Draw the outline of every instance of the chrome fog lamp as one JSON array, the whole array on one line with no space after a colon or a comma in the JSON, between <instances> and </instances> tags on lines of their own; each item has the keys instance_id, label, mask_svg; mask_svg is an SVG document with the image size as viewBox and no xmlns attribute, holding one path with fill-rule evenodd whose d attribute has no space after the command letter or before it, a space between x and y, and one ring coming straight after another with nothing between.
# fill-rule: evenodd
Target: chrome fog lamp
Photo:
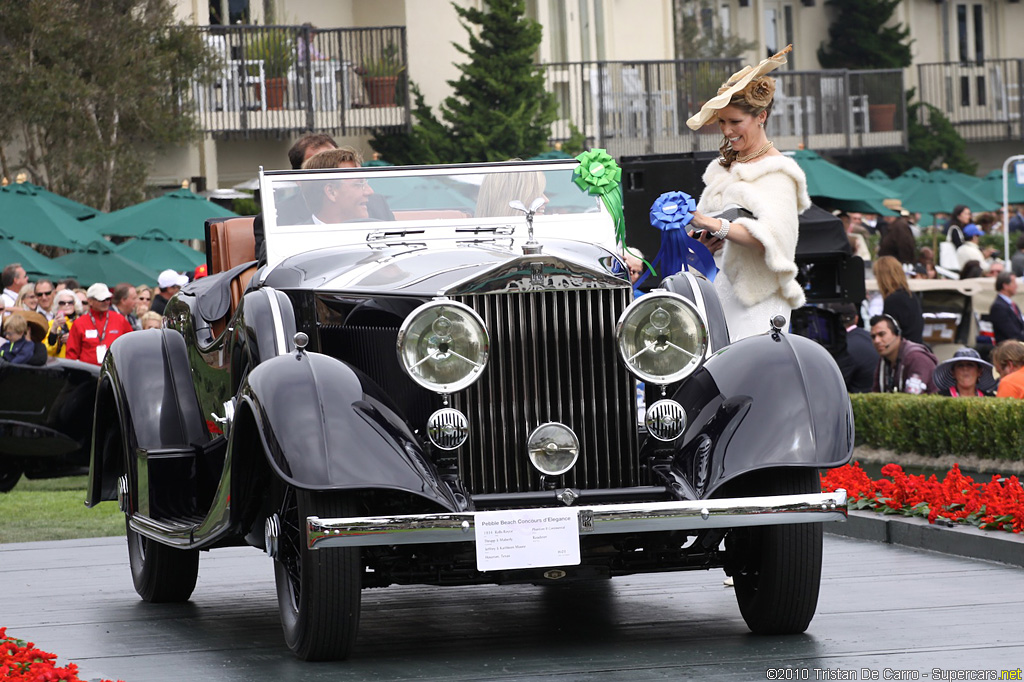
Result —
<instances>
[{"instance_id":1,"label":"chrome fog lamp","mask_svg":"<svg viewBox=\"0 0 1024 682\"><path fill-rule=\"evenodd\" d=\"M527 443L528 453L531 463L537 470L546 475L560 475L571 469L575 464L578 458L580 450L579 441L572 429L565 425L553 422L549 422L538 427L529 435Z\"/></svg>"},{"instance_id":2,"label":"chrome fog lamp","mask_svg":"<svg viewBox=\"0 0 1024 682\"><path fill-rule=\"evenodd\" d=\"M403 323L398 333L397 348L400 363L408 375L418 384L432 391L448 393L466 388L479 378L487 362L489 347L489 338L482 319L474 310L464 304L447 300L438 300L426 303L412 312Z\"/></svg>"},{"instance_id":3,"label":"chrome fog lamp","mask_svg":"<svg viewBox=\"0 0 1024 682\"><path fill-rule=\"evenodd\" d=\"M431 443L442 450L454 450L458 448L467 440L469 430L467 417L459 411L453 408L446 407L436 411L429 417L427 425L427 434Z\"/></svg>"},{"instance_id":4,"label":"chrome fog lamp","mask_svg":"<svg viewBox=\"0 0 1024 682\"><path fill-rule=\"evenodd\" d=\"M707 324L691 302L678 294L665 291L655 291L636 300L623 312L616 326L617 341L621 358L631 373L641 380L659 385L676 382L692 374L701 364L708 348L709 338Z\"/></svg>"},{"instance_id":5,"label":"chrome fog lamp","mask_svg":"<svg viewBox=\"0 0 1024 682\"><path fill-rule=\"evenodd\" d=\"M645 423L651 436L660 441L666 442L673 441L681 435L685 429L687 421L684 408L674 400L664 399L656 402L647 408L645 415Z\"/></svg>"}]
</instances>

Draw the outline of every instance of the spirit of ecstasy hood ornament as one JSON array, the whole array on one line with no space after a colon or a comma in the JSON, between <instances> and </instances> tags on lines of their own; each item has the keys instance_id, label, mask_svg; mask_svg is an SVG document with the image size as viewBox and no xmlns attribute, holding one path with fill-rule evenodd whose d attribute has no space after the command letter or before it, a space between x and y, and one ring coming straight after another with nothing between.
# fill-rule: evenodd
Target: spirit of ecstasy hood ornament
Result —
<instances>
[{"instance_id":1,"label":"spirit of ecstasy hood ornament","mask_svg":"<svg viewBox=\"0 0 1024 682\"><path fill-rule=\"evenodd\" d=\"M534 216L539 208L545 203L545 197L536 197L528 208L519 200L513 200L509 202L509 206L515 210L523 212L526 216L528 231L528 241L523 247L524 254L528 255L539 254L541 251L541 245L534 240L533 222Z\"/></svg>"}]
</instances>

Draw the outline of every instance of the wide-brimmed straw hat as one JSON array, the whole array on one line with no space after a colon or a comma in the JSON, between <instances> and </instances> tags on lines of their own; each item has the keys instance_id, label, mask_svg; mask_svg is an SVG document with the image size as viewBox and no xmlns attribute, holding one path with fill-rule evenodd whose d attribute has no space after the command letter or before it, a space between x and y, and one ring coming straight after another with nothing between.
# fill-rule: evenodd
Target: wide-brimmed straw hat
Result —
<instances>
[{"instance_id":1,"label":"wide-brimmed straw hat","mask_svg":"<svg viewBox=\"0 0 1024 682\"><path fill-rule=\"evenodd\" d=\"M756 66L747 66L732 75L719 90L717 95L705 103L699 112L688 119L687 124L692 130L697 130L712 121L719 110L728 106L733 96L744 89L752 81L787 63L786 54L792 50L792 45L788 45L784 50L762 61Z\"/></svg>"},{"instance_id":2,"label":"wide-brimmed straw hat","mask_svg":"<svg viewBox=\"0 0 1024 682\"><path fill-rule=\"evenodd\" d=\"M983 392L988 393L996 387L996 381L992 373L993 365L981 359L980 354L972 348L963 348L956 351L952 357L938 364L933 373L933 382L940 391L944 391L956 385L953 371L956 364L962 362L969 362L974 363L980 368L980 375L976 387Z\"/></svg>"}]
</instances>

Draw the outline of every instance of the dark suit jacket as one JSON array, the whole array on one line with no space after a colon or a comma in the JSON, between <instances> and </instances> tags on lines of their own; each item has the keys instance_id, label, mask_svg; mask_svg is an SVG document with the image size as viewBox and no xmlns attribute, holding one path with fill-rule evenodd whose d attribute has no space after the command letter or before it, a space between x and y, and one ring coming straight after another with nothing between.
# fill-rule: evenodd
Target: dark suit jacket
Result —
<instances>
[{"instance_id":1,"label":"dark suit jacket","mask_svg":"<svg viewBox=\"0 0 1024 682\"><path fill-rule=\"evenodd\" d=\"M874 372L878 362L879 357L871 341L870 334L864 329L859 327L848 331L846 335L846 349L835 356L836 362L840 369L849 393L864 393L872 390Z\"/></svg>"},{"instance_id":2,"label":"dark suit jacket","mask_svg":"<svg viewBox=\"0 0 1024 682\"><path fill-rule=\"evenodd\" d=\"M990 309L989 318L993 326L995 340L996 344L1008 339L1024 340L1024 321L1015 313L1010 305L1001 297L997 296Z\"/></svg>"}]
</instances>

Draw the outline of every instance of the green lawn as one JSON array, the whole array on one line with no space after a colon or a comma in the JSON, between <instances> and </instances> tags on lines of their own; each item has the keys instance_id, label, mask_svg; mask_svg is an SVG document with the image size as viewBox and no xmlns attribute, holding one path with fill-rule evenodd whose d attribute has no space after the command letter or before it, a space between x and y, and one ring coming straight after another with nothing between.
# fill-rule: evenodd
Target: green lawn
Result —
<instances>
[{"instance_id":1,"label":"green lawn","mask_svg":"<svg viewBox=\"0 0 1024 682\"><path fill-rule=\"evenodd\" d=\"M22 478L12 491L0 494L0 543L24 542L123 535L125 531L124 515L119 511L116 502L105 502L94 508L87 508L84 504L87 476L34 480Z\"/></svg>"}]
</instances>

